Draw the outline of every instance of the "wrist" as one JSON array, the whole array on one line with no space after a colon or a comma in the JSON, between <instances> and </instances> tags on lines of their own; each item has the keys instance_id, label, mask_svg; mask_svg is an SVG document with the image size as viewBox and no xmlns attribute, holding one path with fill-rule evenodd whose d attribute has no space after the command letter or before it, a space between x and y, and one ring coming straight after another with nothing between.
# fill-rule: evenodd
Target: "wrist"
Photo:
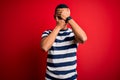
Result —
<instances>
[{"instance_id":1,"label":"wrist","mask_svg":"<svg viewBox=\"0 0 120 80\"><path fill-rule=\"evenodd\" d=\"M61 31L61 27L57 25L55 28L55 29L59 31L60 29Z\"/></svg>"},{"instance_id":2,"label":"wrist","mask_svg":"<svg viewBox=\"0 0 120 80\"><path fill-rule=\"evenodd\" d=\"M65 23L69 23L67 22L73 18L70 16L68 16L65 21Z\"/></svg>"}]
</instances>

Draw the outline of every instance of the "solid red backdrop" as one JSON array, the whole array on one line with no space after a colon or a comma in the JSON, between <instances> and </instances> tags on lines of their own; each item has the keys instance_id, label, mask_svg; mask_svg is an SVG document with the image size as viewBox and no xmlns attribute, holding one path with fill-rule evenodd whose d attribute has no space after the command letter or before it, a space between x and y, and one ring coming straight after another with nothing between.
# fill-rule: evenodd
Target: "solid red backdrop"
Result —
<instances>
[{"instance_id":1,"label":"solid red backdrop","mask_svg":"<svg viewBox=\"0 0 120 80\"><path fill-rule=\"evenodd\" d=\"M78 63L77 69L78 71L78 80L120 80L120 47L119 49L120 41L120 36L119 38L120 30L119 32L120 26L119 22L120 16L120 1L118 0L42 0L44 1L36 0L3 0L4 1L0 1L0 35L0 46L1 44L0 53L0 71L1 77L0 75L0 80L44 80L44 77L46 65L46 61L47 53L43 52L40 48L40 44L41 36L42 32L47 29L53 29L55 26L55 21L53 17L55 6L61 3L65 3L66 4L70 7L71 11L71 15L73 18L85 31L87 33L88 39L86 43L79 46L77 55L78 59L77 61Z\"/></svg>"}]
</instances>

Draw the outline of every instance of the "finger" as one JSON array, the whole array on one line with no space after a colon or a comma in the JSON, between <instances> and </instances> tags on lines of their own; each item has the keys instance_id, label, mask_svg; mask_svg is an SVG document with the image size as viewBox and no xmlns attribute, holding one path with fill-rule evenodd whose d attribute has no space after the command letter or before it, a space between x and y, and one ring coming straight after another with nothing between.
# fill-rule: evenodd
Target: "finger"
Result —
<instances>
[{"instance_id":1,"label":"finger","mask_svg":"<svg viewBox=\"0 0 120 80\"><path fill-rule=\"evenodd\" d=\"M59 13L55 13L57 14L61 14L63 12L57 12Z\"/></svg>"},{"instance_id":2,"label":"finger","mask_svg":"<svg viewBox=\"0 0 120 80\"><path fill-rule=\"evenodd\" d=\"M56 15L56 21L58 21L58 17Z\"/></svg>"},{"instance_id":3,"label":"finger","mask_svg":"<svg viewBox=\"0 0 120 80\"><path fill-rule=\"evenodd\" d=\"M61 13L55 15L58 16L56 17L61 16Z\"/></svg>"},{"instance_id":4,"label":"finger","mask_svg":"<svg viewBox=\"0 0 120 80\"><path fill-rule=\"evenodd\" d=\"M57 14L57 16L61 16L61 14Z\"/></svg>"},{"instance_id":5,"label":"finger","mask_svg":"<svg viewBox=\"0 0 120 80\"><path fill-rule=\"evenodd\" d=\"M63 12L60 11L58 12L55 13L57 14L61 14Z\"/></svg>"},{"instance_id":6,"label":"finger","mask_svg":"<svg viewBox=\"0 0 120 80\"><path fill-rule=\"evenodd\" d=\"M55 11L64 11L62 9L58 9Z\"/></svg>"},{"instance_id":7,"label":"finger","mask_svg":"<svg viewBox=\"0 0 120 80\"><path fill-rule=\"evenodd\" d=\"M57 13L57 15L61 15L63 13Z\"/></svg>"},{"instance_id":8,"label":"finger","mask_svg":"<svg viewBox=\"0 0 120 80\"><path fill-rule=\"evenodd\" d=\"M64 10L59 9L55 12L62 12Z\"/></svg>"}]
</instances>

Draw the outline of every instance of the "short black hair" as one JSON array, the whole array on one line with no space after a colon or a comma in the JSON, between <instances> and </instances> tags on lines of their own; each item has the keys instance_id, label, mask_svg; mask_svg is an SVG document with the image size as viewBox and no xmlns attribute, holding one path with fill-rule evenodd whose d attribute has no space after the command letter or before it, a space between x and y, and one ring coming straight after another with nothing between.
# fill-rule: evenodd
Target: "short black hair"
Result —
<instances>
[{"instance_id":1,"label":"short black hair","mask_svg":"<svg viewBox=\"0 0 120 80\"><path fill-rule=\"evenodd\" d=\"M58 8L70 8L65 4L61 4L57 5L57 7L55 9L55 13Z\"/></svg>"},{"instance_id":2,"label":"short black hair","mask_svg":"<svg viewBox=\"0 0 120 80\"><path fill-rule=\"evenodd\" d=\"M67 8L69 7L65 4L59 4L59 6L58 4L56 8Z\"/></svg>"}]
</instances>

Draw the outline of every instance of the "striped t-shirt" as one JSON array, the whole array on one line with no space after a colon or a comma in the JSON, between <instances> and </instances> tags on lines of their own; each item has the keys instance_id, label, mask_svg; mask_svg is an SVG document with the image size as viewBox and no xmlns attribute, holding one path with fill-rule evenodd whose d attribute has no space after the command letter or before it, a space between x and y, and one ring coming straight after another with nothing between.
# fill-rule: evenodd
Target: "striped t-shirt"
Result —
<instances>
[{"instance_id":1,"label":"striped t-shirt","mask_svg":"<svg viewBox=\"0 0 120 80\"><path fill-rule=\"evenodd\" d=\"M76 59L77 43L76 44L74 40L75 40L74 34L70 28L65 29L67 30L60 30L51 48L49 49L47 59L47 63L46 76L46 80L76 80L77 78L76 63L77 57ZM46 30L44 33L43 31L42 38L44 37L47 37L52 31L53 30Z\"/></svg>"}]
</instances>

